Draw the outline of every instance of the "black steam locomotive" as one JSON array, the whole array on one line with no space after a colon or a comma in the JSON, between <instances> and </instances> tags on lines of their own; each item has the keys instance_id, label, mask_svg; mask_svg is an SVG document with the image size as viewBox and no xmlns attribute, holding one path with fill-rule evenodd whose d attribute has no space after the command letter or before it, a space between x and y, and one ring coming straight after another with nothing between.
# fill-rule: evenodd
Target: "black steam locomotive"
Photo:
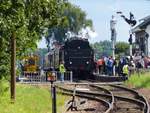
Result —
<instances>
[{"instance_id":1,"label":"black steam locomotive","mask_svg":"<svg viewBox=\"0 0 150 113\"><path fill-rule=\"evenodd\" d=\"M58 48L53 49L52 51L47 54L45 59L47 59L47 61L45 63L47 67L49 67L53 68L57 70L61 61L64 61L66 69L69 71L73 71L73 73L74 77L85 78L89 77L95 68L94 61L94 52L92 48L91 48L87 39L82 39L77 38L73 39L70 39L66 41L64 45Z\"/></svg>"}]
</instances>

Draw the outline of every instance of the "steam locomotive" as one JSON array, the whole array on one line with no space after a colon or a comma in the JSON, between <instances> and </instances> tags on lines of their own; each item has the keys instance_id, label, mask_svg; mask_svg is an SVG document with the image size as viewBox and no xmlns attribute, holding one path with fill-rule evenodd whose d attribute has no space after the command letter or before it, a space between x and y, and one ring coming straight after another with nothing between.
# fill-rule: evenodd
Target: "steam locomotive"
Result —
<instances>
[{"instance_id":1,"label":"steam locomotive","mask_svg":"<svg viewBox=\"0 0 150 113\"><path fill-rule=\"evenodd\" d=\"M65 69L66 67L67 71L71 71L73 72L73 76L79 78L85 78L90 77L95 67L94 62L94 52L90 45L89 44L88 40L86 39L73 38L66 41L62 46L55 48L48 53L45 57L45 67L50 69L55 68L53 69L58 70L60 62L63 61L64 61Z\"/></svg>"}]
</instances>

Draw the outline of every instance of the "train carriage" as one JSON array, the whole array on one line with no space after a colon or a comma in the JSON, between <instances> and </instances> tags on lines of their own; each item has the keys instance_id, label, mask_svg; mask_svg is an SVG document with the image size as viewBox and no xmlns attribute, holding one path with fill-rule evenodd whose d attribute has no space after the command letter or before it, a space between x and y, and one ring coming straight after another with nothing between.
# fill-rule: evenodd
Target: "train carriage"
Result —
<instances>
[{"instance_id":1,"label":"train carriage","mask_svg":"<svg viewBox=\"0 0 150 113\"><path fill-rule=\"evenodd\" d=\"M24 76L28 76L31 75L29 76L34 75L39 75L40 70L39 67L39 56L35 55L30 55L32 56L28 55L30 56L25 56L22 60L22 69Z\"/></svg>"}]
</instances>

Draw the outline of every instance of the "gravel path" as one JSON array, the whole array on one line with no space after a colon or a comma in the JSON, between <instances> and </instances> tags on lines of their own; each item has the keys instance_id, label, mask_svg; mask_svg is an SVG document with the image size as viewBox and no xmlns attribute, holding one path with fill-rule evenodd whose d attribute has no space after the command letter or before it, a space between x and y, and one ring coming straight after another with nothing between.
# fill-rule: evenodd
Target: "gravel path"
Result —
<instances>
[{"instance_id":1,"label":"gravel path","mask_svg":"<svg viewBox=\"0 0 150 113\"><path fill-rule=\"evenodd\" d=\"M87 100L87 102L83 105L81 105L78 109L78 111L69 111L65 113L103 113L105 111L105 107L100 103L95 101Z\"/></svg>"}]
</instances>

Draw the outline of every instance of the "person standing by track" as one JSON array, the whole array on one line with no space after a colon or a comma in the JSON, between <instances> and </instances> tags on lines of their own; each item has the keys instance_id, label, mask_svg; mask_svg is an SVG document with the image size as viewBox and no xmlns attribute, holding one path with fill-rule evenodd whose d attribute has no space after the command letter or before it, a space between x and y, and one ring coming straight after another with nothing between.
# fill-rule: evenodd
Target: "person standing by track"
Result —
<instances>
[{"instance_id":1,"label":"person standing by track","mask_svg":"<svg viewBox=\"0 0 150 113\"><path fill-rule=\"evenodd\" d=\"M108 68L107 72L108 70L108 75L111 76L113 76L113 71L114 61L112 57L113 56L109 57L109 59L107 63L107 70Z\"/></svg>"},{"instance_id":2,"label":"person standing by track","mask_svg":"<svg viewBox=\"0 0 150 113\"><path fill-rule=\"evenodd\" d=\"M59 70L61 75L61 81L64 82L64 74L66 71L64 64L64 61L61 61L59 66Z\"/></svg>"},{"instance_id":3,"label":"person standing by track","mask_svg":"<svg viewBox=\"0 0 150 113\"><path fill-rule=\"evenodd\" d=\"M125 65L123 67L123 76L128 76L129 74L129 67L127 63L125 63Z\"/></svg>"},{"instance_id":4,"label":"person standing by track","mask_svg":"<svg viewBox=\"0 0 150 113\"><path fill-rule=\"evenodd\" d=\"M99 74L104 74L104 60L105 59L101 58L97 61L98 69Z\"/></svg>"}]
</instances>

